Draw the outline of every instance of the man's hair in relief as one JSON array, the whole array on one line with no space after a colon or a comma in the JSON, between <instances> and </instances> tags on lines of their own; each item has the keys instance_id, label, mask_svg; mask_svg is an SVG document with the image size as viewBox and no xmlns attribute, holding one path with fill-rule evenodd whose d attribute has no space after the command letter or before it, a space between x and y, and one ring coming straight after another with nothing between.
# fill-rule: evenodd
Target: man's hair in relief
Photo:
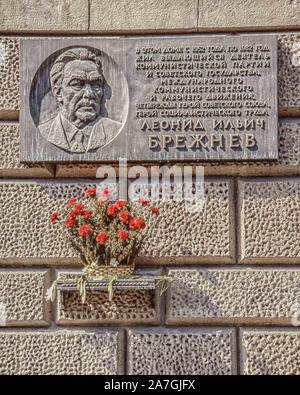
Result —
<instances>
[{"instance_id":1,"label":"man's hair in relief","mask_svg":"<svg viewBox=\"0 0 300 395\"><path fill-rule=\"evenodd\" d=\"M102 76L102 65L101 60L99 55L98 55L90 49L82 47L78 48L72 48L62 53L55 61L51 69L50 74L50 82L52 91L55 96L59 92L63 80L64 70L65 65L69 62L75 60L88 60L94 62L98 67L100 73Z\"/></svg>"}]
</instances>

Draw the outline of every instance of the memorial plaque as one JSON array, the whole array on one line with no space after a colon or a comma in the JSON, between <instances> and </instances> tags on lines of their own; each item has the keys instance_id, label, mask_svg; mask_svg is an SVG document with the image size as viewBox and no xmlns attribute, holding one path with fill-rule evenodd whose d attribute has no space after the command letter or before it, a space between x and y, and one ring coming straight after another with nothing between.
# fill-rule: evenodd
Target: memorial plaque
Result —
<instances>
[{"instance_id":1,"label":"memorial plaque","mask_svg":"<svg viewBox=\"0 0 300 395\"><path fill-rule=\"evenodd\" d=\"M251 35L215 36L186 35L182 36L115 38L61 38L21 39L21 112L20 116L21 162L57 162L96 161L103 162L118 161L120 157L132 161L245 160L261 160L276 159L278 155L277 116L277 39L275 35Z\"/></svg>"}]
</instances>

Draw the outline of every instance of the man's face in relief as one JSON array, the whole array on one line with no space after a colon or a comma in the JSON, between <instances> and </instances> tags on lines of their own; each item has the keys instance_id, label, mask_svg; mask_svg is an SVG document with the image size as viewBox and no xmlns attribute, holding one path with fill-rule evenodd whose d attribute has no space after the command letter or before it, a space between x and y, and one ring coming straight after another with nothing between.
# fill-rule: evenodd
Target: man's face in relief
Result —
<instances>
[{"instance_id":1,"label":"man's face in relief","mask_svg":"<svg viewBox=\"0 0 300 395\"><path fill-rule=\"evenodd\" d=\"M104 81L103 77L95 63L89 60L74 60L67 63L64 68L64 75L59 95L59 100L62 106L61 111L63 116L80 128L85 126L96 119L100 112L100 107L103 94L103 85Z\"/></svg>"}]
</instances>

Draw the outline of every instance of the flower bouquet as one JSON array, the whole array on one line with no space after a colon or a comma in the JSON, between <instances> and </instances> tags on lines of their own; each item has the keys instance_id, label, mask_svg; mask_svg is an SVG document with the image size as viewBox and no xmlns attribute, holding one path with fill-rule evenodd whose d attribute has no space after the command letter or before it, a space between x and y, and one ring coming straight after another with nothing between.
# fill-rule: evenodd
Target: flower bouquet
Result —
<instances>
[{"instance_id":1,"label":"flower bouquet","mask_svg":"<svg viewBox=\"0 0 300 395\"><path fill-rule=\"evenodd\" d=\"M133 276L135 261L145 236L146 218L150 215L159 216L159 211L155 206L151 206L147 198L140 197L137 202L129 202L120 199L113 202L109 200L110 189L104 189L99 197L96 197L96 187L91 187L85 191L86 199L83 203L74 198L68 200L65 210L61 213L55 212L51 214L50 220L52 224L61 225L62 233L69 245L73 248L80 258L84 267L81 274L77 280L77 287L84 303L86 291L86 282L97 279L107 281L110 301L113 294L113 282L120 280L130 280L151 278L165 283L173 280L165 276ZM74 281L74 278L61 275L52 285L48 293L49 299L54 300L56 293L56 288L59 281ZM163 292L166 287L162 287Z\"/></svg>"}]
</instances>

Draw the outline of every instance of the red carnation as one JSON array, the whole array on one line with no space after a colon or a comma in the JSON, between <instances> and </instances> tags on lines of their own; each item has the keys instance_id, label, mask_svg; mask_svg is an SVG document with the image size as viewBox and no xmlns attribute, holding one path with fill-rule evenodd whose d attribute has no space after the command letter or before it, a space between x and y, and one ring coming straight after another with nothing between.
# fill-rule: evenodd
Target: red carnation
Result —
<instances>
[{"instance_id":1,"label":"red carnation","mask_svg":"<svg viewBox=\"0 0 300 395\"><path fill-rule=\"evenodd\" d=\"M140 197L138 200L138 202L140 202L143 206L147 206L149 202L149 200L148 199L144 197Z\"/></svg>"},{"instance_id":2,"label":"red carnation","mask_svg":"<svg viewBox=\"0 0 300 395\"><path fill-rule=\"evenodd\" d=\"M78 230L79 235L82 236L87 236L90 232L91 229L89 225L81 225Z\"/></svg>"},{"instance_id":3,"label":"red carnation","mask_svg":"<svg viewBox=\"0 0 300 395\"><path fill-rule=\"evenodd\" d=\"M151 209L150 210L154 213L156 213L157 216L159 214L159 212L158 208L157 208L153 206L149 208Z\"/></svg>"},{"instance_id":4,"label":"red carnation","mask_svg":"<svg viewBox=\"0 0 300 395\"><path fill-rule=\"evenodd\" d=\"M85 192L86 197L90 196L94 196L96 192L96 188L94 187L90 187L92 188L87 189Z\"/></svg>"},{"instance_id":5,"label":"red carnation","mask_svg":"<svg viewBox=\"0 0 300 395\"><path fill-rule=\"evenodd\" d=\"M82 214L81 214L84 219L88 219L91 214L92 216L93 212L94 211L88 210L85 211L84 210Z\"/></svg>"},{"instance_id":6,"label":"red carnation","mask_svg":"<svg viewBox=\"0 0 300 395\"><path fill-rule=\"evenodd\" d=\"M76 222L73 218L69 217L68 217L65 222L65 223L67 227L71 227L75 225L76 223Z\"/></svg>"},{"instance_id":7,"label":"red carnation","mask_svg":"<svg viewBox=\"0 0 300 395\"><path fill-rule=\"evenodd\" d=\"M136 229L136 218L131 218L129 221L129 228L134 229Z\"/></svg>"},{"instance_id":8,"label":"red carnation","mask_svg":"<svg viewBox=\"0 0 300 395\"><path fill-rule=\"evenodd\" d=\"M137 217L133 217L135 218L130 219L129 223L129 227L132 229L144 229L146 225L145 220L143 218Z\"/></svg>"},{"instance_id":9,"label":"red carnation","mask_svg":"<svg viewBox=\"0 0 300 395\"><path fill-rule=\"evenodd\" d=\"M104 232L99 232L97 236L96 237L96 241L103 245L109 237L109 234L108 234Z\"/></svg>"},{"instance_id":10,"label":"red carnation","mask_svg":"<svg viewBox=\"0 0 300 395\"><path fill-rule=\"evenodd\" d=\"M113 204L107 207L107 213L109 216L113 216L116 215L118 207L117 209L117 206L114 204Z\"/></svg>"},{"instance_id":11,"label":"red carnation","mask_svg":"<svg viewBox=\"0 0 300 395\"><path fill-rule=\"evenodd\" d=\"M77 199L75 198L71 198L70 200L69 198L68 205L69 209L72 205L76 203Z\"/></svg>"},{"instance_id":12,"label":"red carnation","mask_svg":"<svg viewBox=\"0 0 300 395\"><path fill-rule=\"evenodd\" d=\"M72 210L68 213L68 217L71 218L75 218L77 214L78 214L76 210L74 210L76 209Z\"/></svg>"},{"instance_id":13,"label":"red carnation","mask_svg":"<svg viewBox=\"0 0 300 395\"><path fill-rule=\"evenodd\" d=\"M136 219L137 227L140 229L144 229L146 226L145 220L142 218L138 218Z\"/></svg>"},{"instance_id":14,"label":"red carnation","mask_svg":"<svg viewBox=\"0 0 300 395\"><path fill-rule=\"evenodd\" d=\"M80 204L75 205L75 207L73 211L74 211L74 213L78 214L82 214L84 208L84 204L82 203L78 203Z\"/></svg>"},{"instance_id":15,"label":"red carnation","mask_svg":"<svg viewBox=\"0 0 300 395\"><path fill-rule=\"evenodd\" d=\"M126 201L121 199L115 201L117 202L115 203L118 208L121 208L125 206L126 205Z\"/></svg>"},{"instance_id":16,"label":"red carnation","mask_svg":"<svg viewBox=\"0 0 300 395\"><path fill-rule=\"evenodd\" d=\"M109 200L108 199L106 196L100 196L97 200L98 203L103 203Z\"/></svg>"},{"instance_id":17,"label":"red carnation","mask_svg":"<svg viewBox=\"0 0 300 395\"><path fill-rule=\"evenodd\" d=\"M56 220L59 214L58 212L55 212L51 214L50 219L51 223L54 224L56 223Z\"/></svg>"},{"instance_id":18,"label":"red carnation","mask_svg":"<svg viewBox=\"0 0 300 395\"><path fill-rule=\"evenodd\" d=\"M123 241L127 239L128 237L128 231L124 230L118 230L117 233L117 237L121 239Z\"/></svg>"},{"instance_id":19,"label":"red carnation","mask_svg":"<svg viewBox=\"0 0 300 395\"><path fill-rule=\"evenodd\" d=\"M106 195L112 192L110 189L107 188L105 189L101 192L102 195Z\"/></svg>"},{"instance_id":20,"label":"red carnation","mask_svg":"<svg viewBox=\"0 0 300 395\"><path fill-rule=\"evenodd\" d=\"M126 211L127 210L122 210L119 214L119 220L125 223L126 223L128 219L129 219L131 215L130 212Z\"/></svg>"}]
</instances>

